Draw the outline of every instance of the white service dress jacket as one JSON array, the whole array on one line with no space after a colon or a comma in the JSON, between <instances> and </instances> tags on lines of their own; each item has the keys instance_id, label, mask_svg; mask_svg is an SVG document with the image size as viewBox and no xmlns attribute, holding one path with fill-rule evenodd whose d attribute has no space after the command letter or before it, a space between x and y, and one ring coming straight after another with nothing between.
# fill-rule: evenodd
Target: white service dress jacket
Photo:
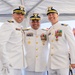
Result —
<instances>
[{"instance_id":1,"label":"white service dress jacket","mask_svg":"<svg viewBox=\"0 0 75 75\"><path fill-rule=\"evenodd\" d=\"M41 72L45 72L47 70L48 56L49 50L48 49L48 45L47 34L46 36L47 32L46 31L41 29L35 30L31 28L31 29L25 31L25 46L27 54L26 56L28 68L27 66L26 70L29 71Z\"/></svg>"},{"instance_id":2,"label":"white service dress jacket","mask_svg":"<svg viewBox=\"0 0 75 75\"><path fill-rule=\"evenodd\" d=\"M58 69L65 68L69 68L69 53L68 55L70 49L71 63L74 64L75 64L75 36L74 38L72 30L68 25L62 24L61 25L58 21L57 23L50 27L50 29L48 31L48 36L50 44L50 50L49 57L49 61L48 66L52 69Z\"/></svg>"},{"instance_id":3,"label":"white service dress jacket","mask_svg":"<svg viewBox=\"0 0 75 75\"><path fill-rule=\"evenodd\" d=\"M7 58L8 60L8 61L12 66L14 69L22 69L23 67L27 67L26 61L24 53L23 45L23 41L22 32L21 31L16 29L17 28L21 28L21 25L18 23L13 19L11 20L13 21L9 21L3 24L0 29L0 49L4 56L2 57L4 58L1 58L3 63L7 63ZM3 53L6 52L5 54Z\"/></svg>"}]
</instances>

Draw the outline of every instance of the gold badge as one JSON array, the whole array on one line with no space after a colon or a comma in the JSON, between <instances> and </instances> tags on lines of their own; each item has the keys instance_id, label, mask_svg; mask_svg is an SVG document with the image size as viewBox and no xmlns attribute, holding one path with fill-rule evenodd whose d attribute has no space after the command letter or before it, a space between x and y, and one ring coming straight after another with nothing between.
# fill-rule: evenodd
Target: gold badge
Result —
<instances>
[{"instance_id":1,"label":"gold badge","mask_svg":"<svg viewBox=\"0 0 75 75\"><path fill-rule=\"evenodd\" d=\"M24 7L19 6L20 10L24 10Z\"/></svg>"},{"instance_id":2,"label":"gold badge","mask_svg":"<svg viewBox=\"0 0 75 75\"><path fill-rule=\"evenodd\" d=\"M36 17L39 15L36 13L33 14L35 18Z\"/></svg>"},{"instance_id":3,"label":"gold badge","mask_svg":"<svg viewBox=\"0 0 75 75\"><path fill-rule=\"evenodd\" d=\"M53 7L48 7L48 12L50 9L51 11Z\"/></svg>"}]
</instances>

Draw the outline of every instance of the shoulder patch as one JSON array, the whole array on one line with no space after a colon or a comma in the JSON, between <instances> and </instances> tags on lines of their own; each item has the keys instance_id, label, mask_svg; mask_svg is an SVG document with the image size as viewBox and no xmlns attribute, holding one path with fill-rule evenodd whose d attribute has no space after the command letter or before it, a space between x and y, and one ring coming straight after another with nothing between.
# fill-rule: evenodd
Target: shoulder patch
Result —
<instances>
[{"instance_id":1,"label":"shoulder patch","mask_svg":"<svg viewBox=\"0 0 75 75\"><path fill-rule=\"evenodd\" d=\"M10 20L7 21L10 23L14 23L14 21Z\"/></svg>"},{"instance_id":2,"label":"shoulder patch","mask_svg":"<svg viewBox=\"0 0 75 75\"><path fill-rule=\"evenodd\" d=\"M63 26L68 26L68 24L60 24Z\"/></svg>"}]
</instances>

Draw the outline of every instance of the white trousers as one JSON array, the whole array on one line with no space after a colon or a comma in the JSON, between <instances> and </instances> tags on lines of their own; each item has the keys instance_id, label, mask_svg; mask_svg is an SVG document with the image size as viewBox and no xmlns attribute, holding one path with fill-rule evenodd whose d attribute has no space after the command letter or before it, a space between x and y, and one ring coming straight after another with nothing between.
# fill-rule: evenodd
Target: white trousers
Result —
<instances>
[{"instance_id":1,"label":"white trousers","mask_svg":"<svg viewBox=\"0 0 75 75\"><path fill-rule=\"evenodd\" d=\"M7 70L1 70L0 75L14 75L14 72L12 68L11 67L9 71Z\"/></svg>"},{"instance_id":2,"label":"white trousers","mask_svg":"<svg viewBox=\"0 0 75 75\"><path fill-rule=\"evenodd\" d=\"M45 72L39 72L29 71L25 71L25 75L47 75L47 71Z\"/></svg>"},{"instance_id":3,"label":"white trousers","mask_svg":"<svg viewBox=\"0 0 75 75\"><path fill-rule=\"evenodd\" d=\"M57 69L50 69L49 67L48 71L48 75L69 75L69 68Z\"/></svg>"},{"instance_id":4,"label":"white trousers","mask_svg":"<svg viewBox=\"0 0 75 75\"><path fill-rule=\"evenodd\" d=\"M22 69L13 69L15 70L10 70L12 71L8 74L6 75L25 75L24 72L24 70Z\"/></svg>"},{"instance_id":5,"label":"white trousers","mask_svg":"<svg viewBox=\"0 0 75 75\"><path fill-rule=\"evenodd\" d=\"M23 69L14 69L14 75L25 75L23 71Z\"/></svg>"}]
</instances>

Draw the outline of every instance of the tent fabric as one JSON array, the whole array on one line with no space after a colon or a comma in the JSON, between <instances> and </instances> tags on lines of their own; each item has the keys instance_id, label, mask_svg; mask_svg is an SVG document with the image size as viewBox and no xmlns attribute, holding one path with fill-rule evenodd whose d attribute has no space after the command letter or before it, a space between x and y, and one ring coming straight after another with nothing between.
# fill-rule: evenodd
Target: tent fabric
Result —
<instances>
[{"instance_id":1,"label":"tent fabric","mask_svg":"<svg viewBox=\"0 0 75 75\"><path fill-rule=\"evenodd\" d=\"M58 11L59 15L59 19L60 21L73 20L75 19L75 0L0 0L0 21L4 22L5 21L8 19L10 19L12 15L11 16L12 12L12 9L17 5L22 5L20 4L24 5L26 12L26 22L29 22L29 18L32 13L39 13L42 18L41 22L44 23L44 22L48 22L47 15L46 16L47 10L47 8L51 6L52 6Z\"/></svg>"}]
</instances>

